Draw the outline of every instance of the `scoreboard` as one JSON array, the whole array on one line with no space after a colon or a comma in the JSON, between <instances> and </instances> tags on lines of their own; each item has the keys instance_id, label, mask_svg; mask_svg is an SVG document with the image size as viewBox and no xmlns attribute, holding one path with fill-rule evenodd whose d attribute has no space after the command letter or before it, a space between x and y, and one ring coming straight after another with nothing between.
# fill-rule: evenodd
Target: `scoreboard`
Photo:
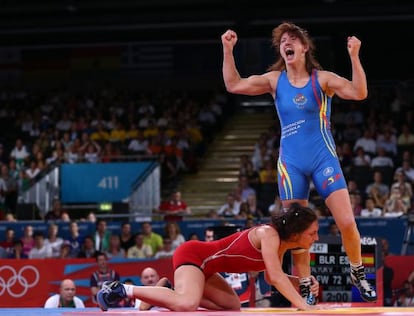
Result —
<instances>
[{"instance_id":1,"label":"scoreboard","mask_svg":"<svg viewBox=\"0 0 414 316\"><path fill-rule=\"evenodd\" d=\"M311 272L318 281L321 289L321 302L364 302L361 298L358 289L353 286L350 275L350 269L349 260L342 245L340 238L324 236L320 236L319 241L313 244L310 250L311 262ZM362 261L365 268L367 279L376 289L376 272L378 264L377 255L377 239L373 237L361 237Z\"/></svg>"}]
</instances>

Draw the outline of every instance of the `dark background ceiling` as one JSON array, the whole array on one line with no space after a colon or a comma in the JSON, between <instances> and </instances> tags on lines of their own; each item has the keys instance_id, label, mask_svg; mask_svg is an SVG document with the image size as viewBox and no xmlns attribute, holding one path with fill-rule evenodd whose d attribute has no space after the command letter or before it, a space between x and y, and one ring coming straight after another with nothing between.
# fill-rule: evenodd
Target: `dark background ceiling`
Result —
<instances>
[{"instance_id":1,"label":"dark background ceiling","mask_svg":"<svg viewBox=\"0 0 414 316\"><path fill-rule=\"evenodd\" d=\"M414 1L318 0L292 0L288 1L246 0L231 1L203 0L0 0L0 45L9 46L30 46L65 44L142 41L219 40L221 33L228 28L233 28L238 32L240 39L255 37L270 38L272 29L280 22L290 20L306 28L311 36L329 38L338 49L339 54L346 54L345 45L346 35L355 34L363 41L363 58L376 66L369 66L379 73L394 74L389 69L397 67L404 77L409 77L414 66L414 59L408 47L414 37Z\"/></svg>"},{"instance_id":2,"label":"dark background ceiling","mask_svg":"<svg viewBox=\"0 0 414 316\"><path fill-rule=\"evenodd\" d=\"M216 38L228 27L235 28L243 36L256 36L267 37L275 25L284 20L291 20L309 29L311 35L332 35L353 32L366 36L373 36L383 41L387 36L400 36L412 32L411 28L414 24L414 1L315 0L268 1L264 0L239 1L197 0L38 0L0 0L0 37L2 44L36 44L59 42L78 42L105 41L185 39Z\"/></svg>"}]
</instances>

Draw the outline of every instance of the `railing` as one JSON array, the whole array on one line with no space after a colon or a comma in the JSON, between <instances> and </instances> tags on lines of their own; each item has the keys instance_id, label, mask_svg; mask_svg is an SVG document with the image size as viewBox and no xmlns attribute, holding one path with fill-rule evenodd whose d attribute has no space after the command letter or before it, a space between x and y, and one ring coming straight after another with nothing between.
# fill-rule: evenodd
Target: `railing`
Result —
<instances>
[{"instance_id":1,"label":"railing","mask_svg":"<svg viewBox=\"0 0 414 316\"><path fill-rule=\"evenodd\" d=\"M133 185L128 199L129 209L125 214L117 214L137 220L150 219L152 215L152 210L159 206L161 197L160 168L155 156L141 155L121 155L116 157L116 161L153 161L150 167L139 177L138 177ZM45 174L35 182L25 191L20 194L18 203L33 204L39 211L39 216L43 218L46 213L52 208L53 199L60 197L60 184L61 178L60 165L55 165L45 172ZM66 205L65 208L87 208L96 209L96 204L92 205Z\"/></svg>"},{"instance_id":2,"label":"railing","mask_svg":"<svg viewBox=\"0 0 414 316\"><path fill-rule=\"evenodd\" d=\"M51 209L53 199L59 196L59 166L55 166L49 171L41 178L36 182L27 190L23 192L19 198L19 202L28 203L26 204L32 203L36 205L39 210L39 214L42 218L47 211Z\"/></svg>"}]
</instances>

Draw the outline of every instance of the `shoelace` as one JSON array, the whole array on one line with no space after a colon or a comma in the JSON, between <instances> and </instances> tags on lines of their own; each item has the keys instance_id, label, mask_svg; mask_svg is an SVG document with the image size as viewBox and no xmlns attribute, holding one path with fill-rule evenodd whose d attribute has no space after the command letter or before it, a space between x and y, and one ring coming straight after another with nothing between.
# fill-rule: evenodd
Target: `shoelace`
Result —
<instances>
[{"instance_id":1,"label":"shoelace","mask_svg":"<svg viewBox=\"0 0 414 316\"><path fill-rule=\"evenodd\" d=\"M367 280L360 280L360 285L365 291L370 292L368 291L373 291L373 289L370 285Z\"/></svg>"},{"instance_id":2,"label":"shoelace","mask_svg":"<svg viewBox=\"0 0 414 316\"><path fill-rule=\"evenodd\" d=\"M106 294L109 294L111 292L111 288L110 285L108 285L104 283L101 288L101 291Z\"/></svg>"}]
</instances>

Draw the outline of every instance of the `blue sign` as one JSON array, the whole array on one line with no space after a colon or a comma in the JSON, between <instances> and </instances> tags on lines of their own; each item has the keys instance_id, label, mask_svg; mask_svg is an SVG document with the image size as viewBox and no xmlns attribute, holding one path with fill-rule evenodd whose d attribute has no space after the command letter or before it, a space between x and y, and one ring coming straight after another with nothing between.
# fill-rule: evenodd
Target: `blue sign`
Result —
<instances>
[{"instance_id":1,"label":"blue sign","mask_svg":"<svg viewBox=\"0 0 414 316\"><path fill-rule=\"evenodd\" d=\"M129 197L131 193L131 188L138 178L143 175L153 162L127 162L125 163L99 163L91 164L87 163L73 164L63 164L60 168L61 190L61 199L63 203L91 203L114 202L119 202Z\"/></svg>"}]
</instances>

